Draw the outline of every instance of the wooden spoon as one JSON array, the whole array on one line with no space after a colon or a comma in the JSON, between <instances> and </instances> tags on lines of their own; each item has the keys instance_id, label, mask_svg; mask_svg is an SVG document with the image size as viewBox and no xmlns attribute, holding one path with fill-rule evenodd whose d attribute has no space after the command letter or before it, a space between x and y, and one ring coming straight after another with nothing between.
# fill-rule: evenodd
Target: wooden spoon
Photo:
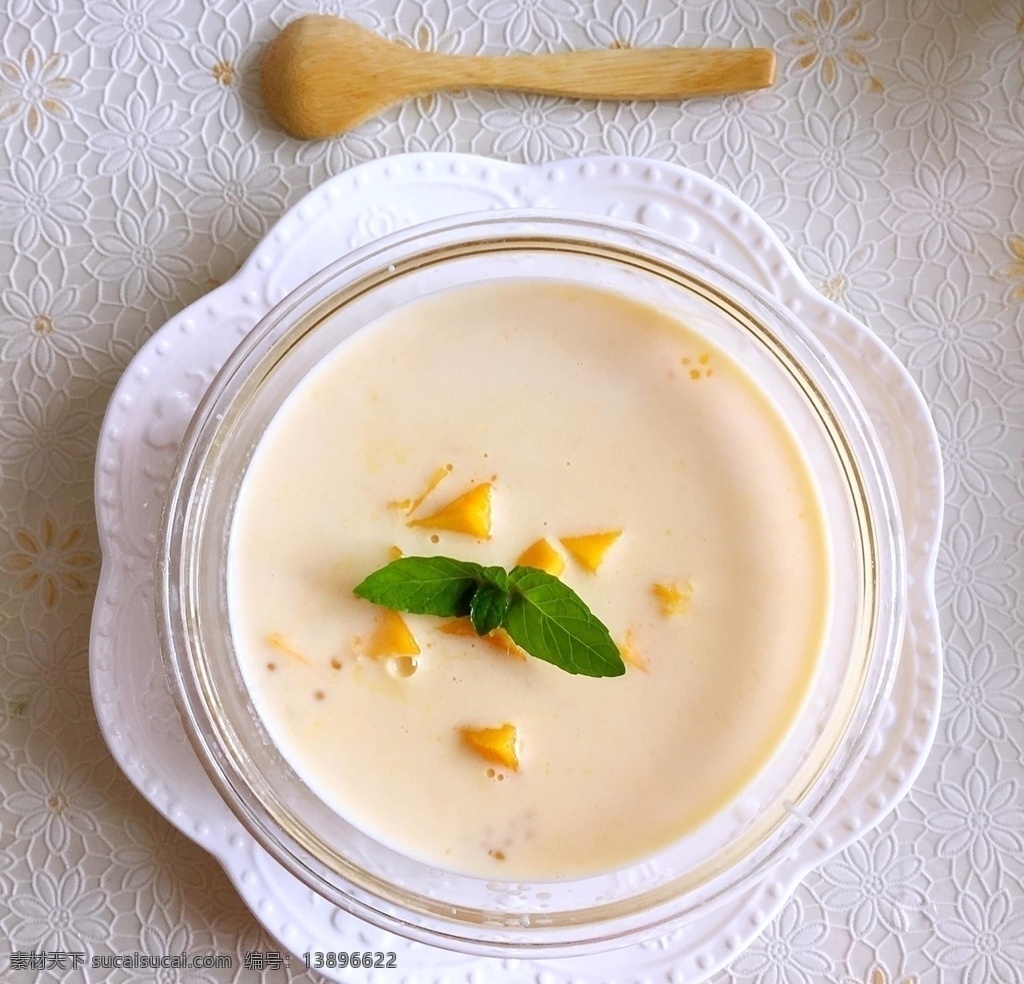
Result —
<instances>
[{"instance_id":1,"label":"wooden spoon","mask_svg":"<svg viewBox=\"0 0 1024 984\"><path fill-rule=\"evenodd\" d=\"M398 101L439 91L468 88L511 89L557 96L606 99L659 99L730 93L769 86L775 79L775 55L771 49L691 49L677 48L594 50L553 54L494 57L438 54L419 50L387 40L351 22L327 15L307 15L287 25L266 50L260 65L260 88L267 110L284 129L296 137L323 139L351 128Z\"/></svg>"}]
</instances>

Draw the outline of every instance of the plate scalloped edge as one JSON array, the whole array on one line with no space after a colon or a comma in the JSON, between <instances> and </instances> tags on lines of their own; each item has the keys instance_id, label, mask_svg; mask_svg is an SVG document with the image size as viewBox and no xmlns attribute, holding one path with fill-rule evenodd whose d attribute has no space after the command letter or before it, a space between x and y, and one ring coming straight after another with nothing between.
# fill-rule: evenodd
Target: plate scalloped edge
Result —
<instances>
[{"instance_id":1,"label":"plate scalloped edge","mask_svg":"<svg viewBox=\"0 0 1024 984\"><path fill-rule=\"evenodd\" d=\"M122 770L152 805L188 836L215 855L258 920L294 954L317 949L402 949L417 965L454 982L522 974L528 968L542 980L649 982L701 981L729 961L766 926L804 875L885 818L913 783L935 736L941 690L941 649L933 585L943 498L938 439L923 397L904 367L868 328L813 289L775 233L742 200L707 177L674 165L624 158L595 157L530 167L456 154L412 154L373 161L342 173L312 191L279 220L232 279L170 320L141 348L114 391L101 431L97 455L95 498L103 562L92 624L90 671L96 712L106 741ZM235 345L280 298L333 259L374 238L423 221L470 211L520 207L554 207L601 214L655 228L729 263L788 307L823 340L867 408L882 441L899 496L907 545L908 615L899 671L882 726L850 784L820 827L748 895L652 942L591 958L538 961L483 960L415 944L382 932L321 901L264 854L222 803L185 740L163 673L156 639L153 594L157 526L178 445L198 401Z\"/></svg>"}]
</instances>

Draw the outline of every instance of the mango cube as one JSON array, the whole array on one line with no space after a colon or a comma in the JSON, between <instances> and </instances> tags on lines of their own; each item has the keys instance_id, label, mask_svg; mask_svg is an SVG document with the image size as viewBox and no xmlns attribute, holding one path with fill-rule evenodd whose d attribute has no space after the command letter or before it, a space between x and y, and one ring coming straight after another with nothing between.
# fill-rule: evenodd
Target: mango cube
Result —
<instances>
[{"instance_id":1,"label":"mango cube","mask_svg":"<svg viewBox=\"0 0 1024 984\"><path fill-rule=\"evenodd\" d=\"M407 656L418 655L421 650L402 616L397 611L385 610L380 615L377 626L367 645L366 654L372 657Z\"/></svg>"},{"instance_id":2,"label":"mango cube","mask_svg":"<svg viewBox=\"0 0 1024 984\"><path fill-rule=\"evenodd\" d=\"M527 655L511 638L503 628L497 628L483 636L478 635L469 617L463 617L440 624L437 629L445 634L469 637L480 640L505 655L525 660Z\"/></svg>"},{"instance_id":3,"label":"mango cube","mask_svg":"<svg viewBox=\"0 0 1024 984\"><path fill-rule=\"evenodd\" d=\"M464 533L483 539L489 539L491 535L491 496L492 488L490 483L484 483L474 487L428 516L415 520L409 521L408 525Z\"/></svg>"},{"instance_id":4,"label":"mango cube","mask_svg":"<svg viewBox=\"0 0 1024 984\"><path fill-rule=\"evenodd\" d=\"M438 626L438 630L449 635L472 637L480 638L476 632L469 617L465 616L442 623Z\"/></svg>"},{"instance_id":5,"label":"mango cube","mask_svg":"<svg viewBox=\"0 0 1024 984\"><path fill-rule=\"evenodd\" d=\"M578 536L561 538L561 543L578 562L586 569L592 573L596 572L603 561L607 552L622 534L621 530L609 531Z\"/></svg>"},{"instance_id":6,"label":"mango cube","mask_svg":"<svg viewBox=\"0 0 1024 984\"><path fill-rule=\"evenodd\" d=\"M663 615L668 616L685 614L690 604L693 588L692 584L688 580L681 589L675 582L668 584L655 583L652 587L652 593L661 603Z\"/></svg>"},{"instance_id":7,"label":"mango cube","mask_svg":"<svg viewBox=\"0 0 1024 984\"><path fill-rule=\"evenodd\" d=\"M500 627L488 633L485 639L492 647L509 656L522 660L527 660L527 653L517 644L513 640L506 630Z\"/></svg>"},{"instance_id":8,"label":"mango cube","mask_svg":"<svg viewBox=\"0 0 1024 984\"><path fill-rule=\"evenodd\" d=\"M624 662L629 665L646 673L649 668L647 659L636 645L632 631L628 631L624 641L618 647L621 656Z\"/></svg>"},{"instance_id":9,"label":"mango cube","mask_svg":"<svg viewBox=\"0 0 1024 984\"><path fill-rule=\"evenodd\" d=\"M565 568L565 560L550 544L546 539L542 538L534 543L522 553L516 561L517 565L535 568L545 571L553 576L558 577Z\"/></svg>"},{"instance_id":10,"label":"mango cube","mask_svg":"<svg viewBox=\"0 0 1024 984\"><path fill-rule=\"evenodd\" d=\"M486 760L517 772L519 763L517 749L517 731L514 725L506 723L497 728L472 728L466 727L459 729L465 743L475 752Z\"/></svg>"},{"instance_id":11,"label":"mango cube","mask_svg":"<svg viewBox=\"0 0 1024 984\"><path fill-rule=\"evenodd\" d=\"M400 500L395 500L388 503L389 508L400 510L410 514L414 512L447 475L451 473L454 466L450 463L445 466L436 470L424 489L415 499L408 498Z\"/></svg>"},{"instance_id":12,"label":"mango cube","mask_svg":"<svg viewBox=\"0 0 1024 984\"><path fill-rule=\"evenodd\" d=\"M410 513L414 512L430 494L453 469L453 464L449 464L444 467L437 469L425 488L422 493L418 496L409 504L408 511Z\"/></svg>"},{"instance_id":13,"label":"mango cube","mask_svg":"<svg viewBox=\"0 0 1024 984\"><path fill-rule=\"evenodd\" d=\"M285 639L281 633L275 632L267 636L266 641L271 648L288 655L306 665L310 665L310 661L293 645Z\"/></svg>"}]
</instances>

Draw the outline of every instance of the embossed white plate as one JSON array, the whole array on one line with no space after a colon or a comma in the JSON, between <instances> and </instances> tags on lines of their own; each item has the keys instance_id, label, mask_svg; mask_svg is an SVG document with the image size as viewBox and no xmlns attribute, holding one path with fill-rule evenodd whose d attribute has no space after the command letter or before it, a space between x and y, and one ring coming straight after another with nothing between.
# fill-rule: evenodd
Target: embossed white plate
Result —
<instances>
[{"instance_id":1,"label":"embossed white plate","mask_svg":"<svg viewBox=\"0 0 1024 984\"><path fill-rule=\"evenodd\" d=\"M371 162L339 175L314 190L278 222L234 278L172 319L147 342L125 372L111 400L99 439L95 490L103 564L92 624L90 670L97 715L110 749L126 775L162 814L217 858L259 920L292 954L291 967L304 968L302 953L320 951L395 951L400 971L319 969L336 980L416 980L480 982L530 979L597 983L702 980L735 956L772 918L804 874L882 820L914 782L933 739L940 697L941 655L933 582L942 507L942 477L937 436L919 390L892 354L866 327L813 290L777 237L741 200L703 176L676 166L623 158L593 158L529 167L462 155L414 154ZM829 817L757 889L653 942L587 958L538 961L480 959L412 943L369 926L315 896L259 849L223 803L186 741L165 678L156 636L153 592L157 530L178 444L201 396L233 348L271 307L307 278L357 245L420 222L475 210L550 206L640 222L704 250L752 278L792 310L830 350L863 402L881 439L898 493L907 543L909 599L904 647L886 715L867 756Z\"/></svg>"}]
</instances>

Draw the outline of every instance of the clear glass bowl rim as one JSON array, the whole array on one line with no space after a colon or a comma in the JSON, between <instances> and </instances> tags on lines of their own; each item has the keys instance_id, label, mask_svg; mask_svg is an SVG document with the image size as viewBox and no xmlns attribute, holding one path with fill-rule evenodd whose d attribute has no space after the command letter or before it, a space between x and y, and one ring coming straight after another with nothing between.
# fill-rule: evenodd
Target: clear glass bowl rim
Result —
<instances>
[{"instance_id":1,"label":"clear glass bowl rim","mask_svg":"<svg viewBox=\"0 0 1024 984\"><path fill-rule=\"evenodd\" d=\"M904 548L896 498L880 444L858 399L814 334L758 285L705 253L639 226L554 210L468 215L426 223L380 239L335 261L284 298L246 336L210 386L183 441L161 529L157 579L157 613L162 652L185 729L203 765L230 808L265 850L301 881L342 908L378 926L419 941L468 952L507 956L528 954L554 956L597 951L653 937L692 917L696 909L681 899L660 899L649 908L618 919L597 918L593 923L575 921L558 931L539 925L508 932L475 918L462 923L435 913L415 912L340 880L325 886L322 870L279 830L237 779L224 773L225 750L217 748L204 702L181 613L181 599L189 591L182 578L186 570L186 518L192 505L204 494L201 477L207 455L216 453L216 429L227 408L246 384L245 371L304 322L304 318L356 279L385 275L390 265L470 243L548 242L604 249L611 240L615 248L682 269L692 277L694 266L706 270L740 307L749 302L768 312L800 352L802 366L809 362L827 383L829 408L840 416L870 502L876 553L875 584L886 595L882 623L872 625L871 678L840 745L843 763L832 783L820 784L813 799L813 814L822 815L840 794L876 728L893 680L900 650L906 594ZM804 823L796 823L749 867L718 887L713 902L731 898L769 873L773 865L812 831Z\"/></svg>"}]
</instances>

